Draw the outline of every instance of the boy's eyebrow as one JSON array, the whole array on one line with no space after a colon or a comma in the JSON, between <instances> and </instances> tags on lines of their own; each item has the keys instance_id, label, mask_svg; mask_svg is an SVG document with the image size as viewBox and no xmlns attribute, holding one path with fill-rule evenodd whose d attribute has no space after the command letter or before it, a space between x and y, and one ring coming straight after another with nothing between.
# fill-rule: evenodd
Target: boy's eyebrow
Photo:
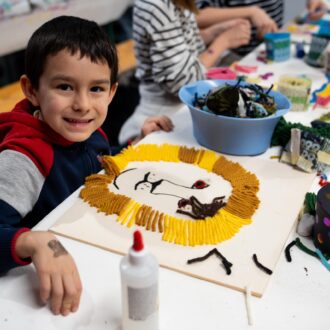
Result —
<instances>
[{"instance_id":1,"label":"boy's eyebrow","mask_svg":"<svg viewBox=\"0 0 330 330\"><path fill-rule=\"evenodd\" d=\"M64 75L55 75L52 79L53 81L58 80L70 81L74 80L72 77ZM92 81L92 84L110 84L110 79L97 79Z\"/></svg>"},{"instance_id":2,"label":"boy's eyebrow","mask_svg":"<svg viewBox=\"0 0 330 330\"><path fill-rule=\"evenodd\" d=\"M93 83L94 84L110 84L110 79L102 79L98 80L94 80Z\"/></svg>"}]
</instances>

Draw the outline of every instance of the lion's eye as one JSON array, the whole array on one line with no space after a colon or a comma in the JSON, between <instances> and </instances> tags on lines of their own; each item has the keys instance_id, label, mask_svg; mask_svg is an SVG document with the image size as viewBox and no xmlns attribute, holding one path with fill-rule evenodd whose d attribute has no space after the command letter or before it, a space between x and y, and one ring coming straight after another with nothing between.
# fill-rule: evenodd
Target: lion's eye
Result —
<instances>
[{"instance_id":1,"label":"lion's eye","mask_svg":"<svg viewBox=\"0 0 330 330\"><path fill-rule=\"evenodd\" d=\"M192 186L193 189L203 189L209 186L205 181L201 180L197 180Z\"/></svg>"}]
</instances>

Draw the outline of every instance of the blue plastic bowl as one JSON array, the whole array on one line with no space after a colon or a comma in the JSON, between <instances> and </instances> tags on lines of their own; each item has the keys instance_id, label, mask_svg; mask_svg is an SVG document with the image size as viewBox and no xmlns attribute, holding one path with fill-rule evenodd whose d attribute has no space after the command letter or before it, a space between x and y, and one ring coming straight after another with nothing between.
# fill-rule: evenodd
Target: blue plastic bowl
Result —
<instances>
[{"instance_id":1,"label":"blue plastic bowl","mask_svg":"<svg viewBox=\"0 0 330 330\"><path fill-rule=\"evenodd\" d=\"M218 152L233 155L257 155L266 151L270 146L272 135L276 125L281 117L287 113L291 109L291 104L287 97L278 92L271 91L270 95L274 97L278 109L275 114L262 118L241 118L222 116L207 112L194 107L193 104L196 92L199 97L205 95L213 88L226 84L235 85L238 81L212 80L203 80L182 87L179 92L179 96L182 102L189 107L193 123L193 132L196 139L201 145ZM247 85L243 81L240 85Z\"/></svg>"}]
</instances>

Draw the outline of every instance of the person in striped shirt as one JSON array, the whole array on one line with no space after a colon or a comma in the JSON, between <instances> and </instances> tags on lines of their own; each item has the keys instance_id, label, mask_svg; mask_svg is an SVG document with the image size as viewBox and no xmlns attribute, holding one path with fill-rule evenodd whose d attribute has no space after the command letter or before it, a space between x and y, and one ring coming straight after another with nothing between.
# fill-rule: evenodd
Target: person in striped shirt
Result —
<instances>
[{"instance_id":1,"label":"person in striped shirt","mask_svg":"<svg viewBox=\"0 0 330 330\"><path fill-rule=\"evenodd\" d=\"M197 19L198 25L202 30L220 22L230 19L239 18L244 18L249 20L253 26L251 40L249 44L235 49L236 54L243 56L250 52L258 45L262 42L264 34L271 32L275 32L282 27L283 23L284 0L195 0L196 5L200 10ZM320 0L307 0L307 8L310 20L315 20L321 18L326 11L326 5Z\"/></svg>"},{"instance_id":2,"label":"person in striped shirt","mask_svg":"<svg viewBox=\"0 0 330 330\"><path fill-rule=\"evenodd\" d=\"M139 88L140 102L133 114L124 124L120 131L118 141L122 144L138 135L145 119L151 116L165 115L169 116L182 107L177 95L180 88L184 85L205 78L206 69L215 65L223 53L230 48L234 48L248 43L250 39L251 27L249 21L244 19L236 19L222 23L217 23L200 31L197 25L195 16L197 9L193 0L136 0L133 11L133 38L135 42L135 52L137 60L137 68L136 75L140 82Z\"/></svg>"}]
</instances>

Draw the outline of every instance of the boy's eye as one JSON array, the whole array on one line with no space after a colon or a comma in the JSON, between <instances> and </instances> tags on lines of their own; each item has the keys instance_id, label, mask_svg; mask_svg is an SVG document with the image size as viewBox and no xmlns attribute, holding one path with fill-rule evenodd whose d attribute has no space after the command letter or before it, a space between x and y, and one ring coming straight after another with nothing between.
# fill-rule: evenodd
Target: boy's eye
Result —
<instances>
[{"instance_id":1,"label":"boy's eye","mask_svg":"<svg viewBox=\"0 0 330 330\"><path fill-rule=\"evenodd\" d=\"M66 91L72 90L72 87L68 84L60 84L56 87L61 90Z\"/></svg>"},{"instance_id":2,"label":"boy's eye","mask_svg":"<svg viewBox=\"0 0 330 330\"><path fill-rule=\"evenodd\" d=\"M92 88L91 86L91 91L94 92L99 92L104 91L104 88L103 88L99 86L93 86Z\"/></svg>"}]
</instances>

